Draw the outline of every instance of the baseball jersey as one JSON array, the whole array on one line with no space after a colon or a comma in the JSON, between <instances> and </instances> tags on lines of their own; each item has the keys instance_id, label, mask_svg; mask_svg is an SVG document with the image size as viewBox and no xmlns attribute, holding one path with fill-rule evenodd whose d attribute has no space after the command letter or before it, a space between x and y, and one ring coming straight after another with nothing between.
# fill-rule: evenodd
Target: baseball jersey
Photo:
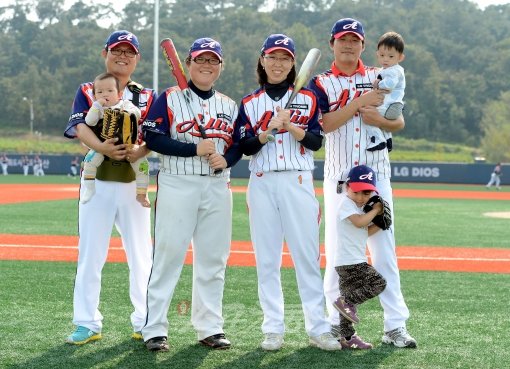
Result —
<instances>
[{"instance_id":1,"label":"baseball jersey","mask_svg":"<svg viewBox=\"0 0 510 369\"><path fill-rule=\"evenodd\" d=\"M399 103L403 103L404 96L406 84L405 77L404 68L398 64L397 64L390 67L381 69L379 74L382 79L378 85L379 89L387 89L391 92L385 95L383 104L378 107L379 112L382 112L383 115L386 111L390 104L398 102Z\"/></svg>"},{"instance_id":2,"label":"baseball jersey","mask_svg":"<svg viewBox=\"0 0 510 369\"><path fill-rule=\"evenodd\" d=\"M325 153L324 178L345 181L351 168L362 164L369 166L376 172L378 180L391 177L391 171L389 157L387 149L375 151L367 151L367 145L370 141L367 132L367 126L363 121L360 114L356 113L353 117L335 131L325 134ZM309 86L317 95L320 109L323 114L341 109L348 103L362 94L371 91L375 80L381 68L367 67L359 60L357 69L353 75L348 76L339 71L333 62L330 70L316 76L311 80Z\"/></svg>"},{"instance_id":3,"label":"baseball jersey","mask_svg":"<svg viewBox=\"0 0 510 369\"><path fill-rule=\"evenodd\" d=\"M182 142L198 144L202 139L193 112L188 108L184 96L178 87L174 86L167 89L156 101L150 111L142 127L142 131L150 131L168 136L172 139ZM238 113L237 104L229 97L216 91L208 99L203 99L190 89L193 108L198 114L202 121L207 136L215 142L217 152L223 155L233 142L232 137L234 129L234 123ZM169 174L184 175L214 175L214 171L210 166L206 158L197 155L189 157L164 155L160 155L160 170ZM227 168L215 176L229 177L231 168Z\"/></svg>"},{"instance_id":4,"label":"baseball jersey","mask_svg":"<svg viewBox=\"0 0 510 369\"><path fill-rule=\"evenodd\" d=\"M63 136L70 138L76 138L76 126L82 123L86 124L85 118L94 101L93 94L93 82L88 82L80 85L76 93L73 104L71 115ZM135 180L135 174L132 169L131 164L126 161L118 161L108 158L99 166L96 178L101 180L123 182L127 183ZM138 106L141 112L141 118L138 123L140 124L146 116L149 109L157 95L154 90L144 88L140 91ZM127 85L123 92L122 100L133 100L133 93ZM141 134L139 139L141 143Z\"/></svg>"},{"instance_id":5,"label":"baseball jersey","mask_svg":"<svg viewBox=\"0 0 510 369\"><path fill-rule=\"evenodd\" d=\"M340 194L337 217L337 245L335 259L335 266L356 264L360 263L367 262L366 250L366 246L368 238L368 227L364 227L360 228L356 226L348 219L351 215L358 214L364 214L363 209L357 206L355 202L348 197L345 192Z\"/></svg>"},{"instance_id":6,"label":"baseball jersey","mask_svg":"<svg viewBox=\"0 0 510 369\"><path fill-rule=\"evenodd\" d=\"M93 92L93 82L80 84L73 103L72 112L65 130L64 135L69 138L76 138L76 124L85 123L85 117L87 114L94 101ZM139 96L139 102L138 107L141 112L141 121L146 117L149 108L157 96L155 90L143 88ZM133 93L126 87L123 93L122 100L133 100Z\"/></svg>"},{"instance_id":7,"label":"baseball jersey","mask_svg":"<svg viewBox=\"0 0 510 369\"><path fill-rule=\"evenodd\" d=\"M249 167L250 171L256 173L275 171L306 170L314 170L313 151L304 147L287 131L282 130L275 135L275 141L263 145L260 151L251 156ZM278 101L273 100L267 93L263 87L256 90L243 98L239 111L239 115L235 127L236 131L235 138L240 140L254 137L267 130L270 120L276 113L276 107L284 108L292 92L292 85L285 95ZM319 119L320 115L316 96L311 90L302 89L297 95L289 107L291 112L290 117L291 124L318 135L323 135Z\"/></svg>"},{"instance_id":8,"label":"baseball jersey","mask_svg":"<svg viewBox=\"0 0 510 369\"><path fill-rule=\"evenodd\" d=\"M141 116L140 108L139 110L130 100L119 100L115 105L107 107L102 107L96 100L89 110L89 111L85 117L85 122L90 126L96 126L100 119L102 119L104 115L104 109L116 109L123 110L130 114L134 114L139 120Z\"/></svg>"}]
</instances>

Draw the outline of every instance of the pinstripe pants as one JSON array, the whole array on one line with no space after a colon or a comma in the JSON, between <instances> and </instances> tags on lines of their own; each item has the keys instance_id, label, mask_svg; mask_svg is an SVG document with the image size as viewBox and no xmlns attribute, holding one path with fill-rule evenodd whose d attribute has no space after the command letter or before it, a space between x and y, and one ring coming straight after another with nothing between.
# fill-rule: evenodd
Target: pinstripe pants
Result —
<instances>
[{"instance_id":1,"label":"pinstripe pants","mask_svg":"<svg viewBox=\"0 0 510 369\"><path fill-rule=\"evenodd\" d=\"M361 304L368 300L377 296L384 291L386 285L386 281L382 275L377 272L377 270L367 263L360 263L358 264L338 266L335 269L339 277L339 284L340 294L344 297L346 302L356 305ZM340 333L342 337L348 337L356 333L352 323L340 314Z\"/></svg>"}]
</instances>

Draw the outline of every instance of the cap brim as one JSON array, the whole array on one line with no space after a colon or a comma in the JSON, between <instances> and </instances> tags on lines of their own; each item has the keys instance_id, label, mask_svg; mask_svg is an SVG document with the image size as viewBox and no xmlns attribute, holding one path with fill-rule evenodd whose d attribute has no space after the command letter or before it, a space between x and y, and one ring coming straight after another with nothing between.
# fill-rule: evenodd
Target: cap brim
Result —
<instances>
[{"instance_id":1,"label":"cap brim","mask_svg":"<svg viewBox=\"0 0 510 369\"><path fill-rule=\"evenodd\" d=\"M263 52L266 54L268 54L276 50L280 50L284 51L288 53L294 58L294 53L292 53L289 49L281 47L275 47L268 49Z\"/></svg>"},{"instance_id":2,"label":"cap brim","mask_svg":"<svg viewBox=\"0 0 510 369\"><path fill-rule=\"evenodd\" d=\"M204 53L208 52L212 53L217 56L221 61L222 59L221 54L220 56L217 52L210 50L198 50L196 51L195 51L190 54L192 58L194 58Z\"/></svg>"},{"instance_id":3,"label":"cap brim","mask_svg":"<svg viewBox=\"0 0 510 369\"><path fill-rule=\"evenodd\" d=\"M133 44L127 41L119 41L121 42L114 43L108 46L109 49L111 49L120 44L126 44L130 46L138 53L139 51L137 47Z\"/></svg>"},{"instance_id":4,"label":"cap brim","mask_svg":"<svg viewBox=\"0 0 510 369\"><path fill-rule=\"evenodd\" d=\"M364 39L364 37L358 33L351 31L345 31L343 32L335 33L334 38L337 39L341 37L346 34L353 34L357 36L357 37L363 41Z\"/></svg>"},{"instance_id":5,"label":"cap brim","mask_svg":"<svg viewBox=\"0 0 510 369\"><path fill-rule=\"evenodd\" d=\"M373 185L369 183L361 182L349 182L349 186L354 192L367 191L374 191L378 193L378 192L377 188Z\"/></svg>"}]
</instances>

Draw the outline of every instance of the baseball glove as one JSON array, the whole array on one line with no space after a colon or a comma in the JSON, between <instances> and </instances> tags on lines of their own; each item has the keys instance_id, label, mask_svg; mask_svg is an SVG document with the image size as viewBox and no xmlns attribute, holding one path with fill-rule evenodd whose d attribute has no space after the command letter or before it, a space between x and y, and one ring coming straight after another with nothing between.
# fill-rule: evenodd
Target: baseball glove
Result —
<instances>
[{"instance_id":1,"label":"baseball glove","mask_svg":"<svg viewBox=\"0 0 510 369\"><path fill-rule=\"evenodd\" d=\"M130 114L125 111L117 109L105 109L103 115L102 124L97 124L98 130L98 136L103 140L118 137L116 144L133 144L136 142L138 134L137 127L137 120L135 114Z\"/></svg>"},{"instance_id":2,"label":"baseball glove","mask_svg":"<svg viewBox=\"0 0 510 369\"><path fill-rule=\"evenodd\" d=\"M363 211L367 213L372 210L375 204L379 202L383 204L383 214L378 214L373 218L372 223L374 224L383 230L389 229L392 223L391 210L388 203L378 195L373 195L364 206Z\"/></svg>"}]
</instances>

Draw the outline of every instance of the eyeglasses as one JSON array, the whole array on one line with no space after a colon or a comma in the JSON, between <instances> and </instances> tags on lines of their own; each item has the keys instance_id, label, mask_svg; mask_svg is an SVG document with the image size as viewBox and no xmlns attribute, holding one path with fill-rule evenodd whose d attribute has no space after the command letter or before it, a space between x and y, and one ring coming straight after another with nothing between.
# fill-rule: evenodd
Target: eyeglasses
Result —
<instances>
[{"instance_id":1,"label":"eyeglasses","mask_svg":"<svg viewBox=\"0 0 510 369\"><path fill-rule=\"evenodd\" d=\"M276 63L277 61L281 63L282 64L287 64L287 65L292 63L294 59L291 57L278 57L271 55L265 55L264 58L268 62L272 64Z\"/></svg>"},{"instance_id":2,"label":"eyeglasses","mask_svg":"<svg viewBox=\"0 0 510 369\"><path fill-rule=\"evenodd\" d=\"M212 65L218 65L222 63L222 61L216 58L208 58L200 57L196 57L192 59L195 63L199 64L203 64L208 63Z\"/></svg>"},{"instance_id":3,"label":"eyeglasses","mask_svg":"<svg viewBox=\"0 0 510 369\"><path fill-rule=\"evenodd\" d=\"M109 49L110 53L115 56L121 56L123 53L126 57L130 58L134 58L138 53L135 51L131 49L121 50L123 49Z\"/></svg>"}]
</instances>

